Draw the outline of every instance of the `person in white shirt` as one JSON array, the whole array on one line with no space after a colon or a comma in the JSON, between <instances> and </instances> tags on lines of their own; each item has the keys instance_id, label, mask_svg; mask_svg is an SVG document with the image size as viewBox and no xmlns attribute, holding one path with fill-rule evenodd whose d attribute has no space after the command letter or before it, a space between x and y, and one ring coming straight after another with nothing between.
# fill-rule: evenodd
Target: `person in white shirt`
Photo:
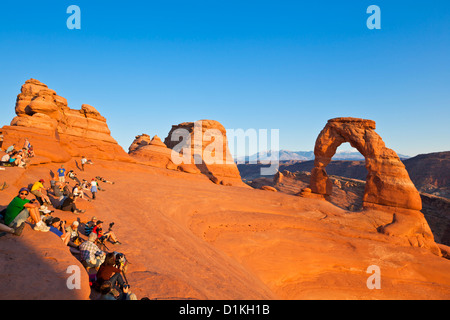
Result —
<instances>
[{"instance_id":1,"label":"person in white shirt","mask_svg":"<svg viewBox=\"0 0 450 320\"><path fill-rule=\"evenodd\" d=\"M95 179L96 178L92 178L91 184L91 188L92 198L93 200L96 199L96 194L98 190L97 185L97 183Z\"/></svg>"}]
</instances>

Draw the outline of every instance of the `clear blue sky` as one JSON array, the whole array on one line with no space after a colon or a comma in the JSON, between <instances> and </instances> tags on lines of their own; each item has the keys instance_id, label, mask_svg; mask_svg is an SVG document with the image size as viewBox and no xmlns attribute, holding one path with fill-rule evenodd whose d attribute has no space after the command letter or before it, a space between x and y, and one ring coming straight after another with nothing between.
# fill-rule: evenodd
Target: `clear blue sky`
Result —
<instances>
[{"instance_id":1,"label":"clear blue sky","mask_svg":"<svg viewBox=\"0 0 450 320\"><path fill-rule=\"evenodd\" d=\"M313 150L315 139L329 118L344 116L367 118L377 121L377 130L387 145L398 153L407 155L450 150L450 0L418 1L345 0L339 1L213 1L108 1L60 0L56 1L2 1L0 8L0 126L7 125L14 116L15 100L22 84L29 78L36 78L67 99L71 108L79 109L83 103L93 105L106 118L113 136L126 151L136 135L143 133L160 136L164 140L173 124L204 119L213 119L232 129L280 129L280 149L299 150ZM66 8L73 3L81 8L81 30L68 30ZM381 30L368 30L366 8L373 3L381 8Z\"/></svg>"}]
</instances>

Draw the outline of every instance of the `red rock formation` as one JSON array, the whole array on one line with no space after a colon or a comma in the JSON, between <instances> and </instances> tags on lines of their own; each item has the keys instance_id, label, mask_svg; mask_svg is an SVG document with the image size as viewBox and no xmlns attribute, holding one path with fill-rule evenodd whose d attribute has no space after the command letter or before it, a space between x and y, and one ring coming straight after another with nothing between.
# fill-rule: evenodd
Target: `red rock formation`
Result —
<instances>
[{"instance_id":1,"label":"red rock formation","mask_svg":"<svg viewBox=\"0 0 450 320\"><path fill-rule=\"evenodd\" d=\"M327 174L325 168L330 162L338 147L344 142L348 142L364 156L368 173L363 200L363 207L378 210L386 210L394 214L392 223L378 229L387 235L405 236L413 246L427 246L437 253L439 250L434 242L433 235L423 215L420 211L423 207L419 193L410 179L405 167L395 152L386 147L380 136L375 131L375 121L353 118L336 118L328 121L325 127L318 136L314 150L315 156L314 167L311 173L310 189L313 193L325 196L331 195L333 183Z\"/></svg>"},{"instance_id":2,"label":"red rock formation","mask_svg":"<svg viewBox=\"0 0 450 320\"><path fill-rule=\"evenodd\" d=\"M386 147L380 136L375 131L375 121L351 118L336 118L329 121L318 137L315 146L315 160L311 178L311 190L316 193L327 195L331 194L332 183L328 177L325 168L330 162L338 146L347 141L365 157L368 174L366 181L366 189L363 202L418 210L422 208L420 196L414 185L411 181L405 167L395 152Z\"/></svg>"},{"instance_id":3,"label":"red rock formation","mask_svg":"<svg viewBox=\"0 0 450 320\"><path fill-rule=\"evenodd\" d=\"M172 149L167 148L167 146L162 142L160 138L155 135L150 141L150 136L146 134L141 134L143 135L138 135L129 148L129 154L134 158L140 161L156 167L166 168L173 170L177 170L178 166L174 164L171 159Z\"/></svg>"},{"instance_id":4,"label":"red rock formation","mask_svg":"<svg viewBox=\"0 0 450 320\"><path fill-rule=\"evenodd\" d=\"M120 159L126 161L131 161L131 159L110 135L110 131L106 123L106 119L92 106L83 104L80 110L69 109L66 98L58 96L55 91L50 89L44 84L34 79L26 80L17 99L15 109L17 116L12 120L10 125L2 128L4 136L4 145L10 145L15 143L20 147L25 138L29 139L35 150L35 154L42 160L43 157L49 161L62 162L67 161L72 157L79 157L84 155L90 158L109 159L107 160Z\"/></svg>"},{"instance_id":5,"label":"red rock formation","mask_svg":"<svg viewBox=\"0 0 450 320\"><path fill-rule=\"evenodd\" d=\"M228 147L228 143L226 134L226 130L219 122L212 120L202 120L195 122L187 122L172 126L172 128L165 140L165 145L180 154L178 159L172 159L172 161L181 167L183 171L198 171L210 177L215 177L221 180L220 184L236 184L243 185L239 172ZM181 156L185 156L182 160Z\"/></svg>"},{"instance_id":6,"label":"red rock formation","mask_svg":"<svg viewBox=\"0 0 450 320\"><path fill-rule=\"evenodd\" d=\"M129 148L129 154L130 154L139 148L146 145L150 144L151 138L148 134L144 134L140 135L136 135L135 139Z\"/></svg>"}]
</instances>

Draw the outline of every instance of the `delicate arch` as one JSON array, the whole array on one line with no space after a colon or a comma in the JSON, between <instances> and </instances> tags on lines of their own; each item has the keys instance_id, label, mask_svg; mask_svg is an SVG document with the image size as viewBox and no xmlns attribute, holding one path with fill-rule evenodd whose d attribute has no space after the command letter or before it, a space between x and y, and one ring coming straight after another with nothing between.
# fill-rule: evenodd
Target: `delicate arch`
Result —
<instances>
[{"instance_id":1,"label":"delicate arch","mask_svg":"<svg viewBox=\"0 0 450 320\"><path fill-rule=\"evenodd\" d=\"M348 142L365 157L366 168L368 172L363 200L363 206L375 204L418 210L423 209L419 193L410 179L405 167L395 152L386 147L380 136L375 131L375 121L353 118L336 118L328 121L326 125L317 138L314 150L315 157L314 166L311 173L310 190L314 193L325 195L330 195L332 191L332 183L327 174L325 168L330 162L338 147L344 142Z\"/></svg>"}]
</instances>

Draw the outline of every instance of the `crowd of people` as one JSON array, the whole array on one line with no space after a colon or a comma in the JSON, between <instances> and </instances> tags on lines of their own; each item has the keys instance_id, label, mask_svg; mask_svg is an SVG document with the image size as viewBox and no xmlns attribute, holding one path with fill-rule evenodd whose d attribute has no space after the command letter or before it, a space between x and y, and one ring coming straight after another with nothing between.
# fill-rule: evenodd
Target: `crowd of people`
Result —
<instances>
[{"instance_id":1,"label":"crowd of people","mask_svg":"<svg viewBox=\"0 0 450 320\"><path fill-rule=\"evenodd\" d=\"M35 156L33 148L27 138L22 148L16 149L16 144L11 145L5 150L5 154L1 157L0 166L5 167L12 167L16 166L20 168L26 168L29 162L29 158L31 158Z\"/></svg>"},{"instance_id":2,"label":"crowd of people","mask_svg":"<svg viewBox=\"0 0 450 320\"><path fill-rule=\"evenodd\" d=\"M94 216L87 223L81 223L80 218L68 223L55 215L55 210L69 211L76 215L86 212L76 206L77 201L85 200L90 201L97 199L97 192L102 189L98 182L114 184L115 183L98 176L94 177L89 182L85 179L80 180L74 170L66 171L65 166L61 165L56 171L58 176L50 178L50 184L47 188L44 178L34 182L27 187L22 187L18 193L0 213L0 235L11 234L15 236L21 236L26 225L30 223L35 231L49 232L58 236L61 240L80 261L93 278L92 287L100 294L100 299L109 300L135 300L136 296L130 292L130 287L125 279L125 272L128 262L124 255L115 251L110 252L107 243L115 245L121 244L112 229L114 223L110 223L107 231L103 230L103 221ZM6 150L6 154L2 158L1 165L12 166L26 168L26 159L35 156L30 142L26 139L23 149L17 151L14 144ZM90 162L83 156L81 162L81 171L85 171L84 165ZM70 186L71 180L75 184ZM91 198L86 194L90 192ZM27 198L34 195L33 199ZM82 231L78 230L83 226Z\"/></svg>"}]
</instances>

